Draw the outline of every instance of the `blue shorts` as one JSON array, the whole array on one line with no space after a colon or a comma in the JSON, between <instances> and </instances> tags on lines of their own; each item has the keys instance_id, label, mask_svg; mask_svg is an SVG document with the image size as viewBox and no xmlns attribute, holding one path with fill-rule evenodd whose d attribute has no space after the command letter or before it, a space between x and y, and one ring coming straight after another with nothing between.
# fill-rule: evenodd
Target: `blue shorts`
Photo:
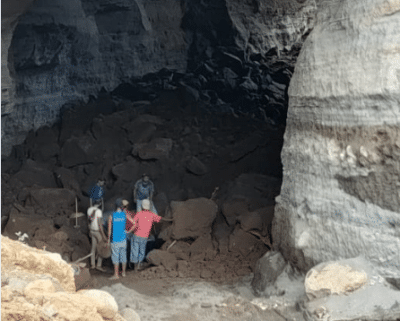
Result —
<instances>
[{"instance_id":1,"label":"blue shorts","mask_svg":"<svg viewBox=\"0 0 400 321\"><path fill-rule=\"evenodd\" d=\"M113 264L117 264L122 263L122 264L127 263L127 246L126 241L121 242L111 243L111 253L112 251L111 257Z\"/></svg>"}]
</instances>

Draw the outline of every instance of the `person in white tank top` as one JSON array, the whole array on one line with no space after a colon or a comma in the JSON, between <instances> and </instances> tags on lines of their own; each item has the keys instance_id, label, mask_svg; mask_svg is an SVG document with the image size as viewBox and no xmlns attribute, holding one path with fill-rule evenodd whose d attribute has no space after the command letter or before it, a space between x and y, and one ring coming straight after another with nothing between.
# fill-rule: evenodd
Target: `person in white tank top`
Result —
<instances>
[{"instance_id":1,"label":"person in white tank top","mask_svg":"<svg viewBox=\"0 0 400 321\"><path fill-rule=\"evenodd\" d=\"M95 264L96 254L96 250L97 246L102 240L106 242L107 240L103 229L102 218L102 210L98 208L102 205L100 203L96 203L91 207L89 207L87 211L89 223L90 233L91 238L92 242L91 257L91 269L97 268L96 269L104 272L105 271L102 267L102 257L98 255L97 267Z\"/></svg>"}]
</instances>

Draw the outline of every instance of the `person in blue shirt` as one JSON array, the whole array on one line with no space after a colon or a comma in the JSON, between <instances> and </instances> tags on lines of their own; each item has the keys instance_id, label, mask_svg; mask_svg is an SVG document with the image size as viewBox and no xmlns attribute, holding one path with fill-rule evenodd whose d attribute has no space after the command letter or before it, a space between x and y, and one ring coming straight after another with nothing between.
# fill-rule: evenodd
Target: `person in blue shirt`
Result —
<instances>
[{"instance_id":1,"label":"person in blue shirt","mask_svg":"<svg viewBox=\"0 0 400 321\"><path fill-rule=\"evenodd\" d=\"M153 202L152 199L154 192L154 185L152 181L150 180L148 175L144 174L143 174L141 179L138 180L135 184L133 194L134 201L136 202L136 212L140 212L142 209L142 202L145 198L146 199L150 200L151 206L151 207L150 211L158 215Z\"/></svg>"},{"instance_id":2,"label":"person in blue shirt","mask_svg":"<svg viewBox=\"0 0 400 321\"><path fill-rule=\"evenodd\" d=\"M114 275L109 279L114 280L119 279L119 264L122 263L122 277L126 277L127 251L127 247L126 234L132 232L135 227L135 223L130 216L127 216L123 210L123 200L120 198L116 200L116 211L109 217L108 228L108 245L111 246L111 258L114 265ZM127 218L132 224L131 230L126 231L126 222Z\"/></svg>"},{"instance_id":3,"label":"person in blue shirt","mask_svg":"<svg viewBox=\"0 0 400 321\"><path fill-rule=\"evenodd\" d=\"M102 180L98 180L98 181L90 190L88 194L89 194L90 200L90 206L92 206L96 204L101 204L102 208L102 211L104 211L104 203L103 199L104 195L104 181Z\"/></svg>"}]
</instances>

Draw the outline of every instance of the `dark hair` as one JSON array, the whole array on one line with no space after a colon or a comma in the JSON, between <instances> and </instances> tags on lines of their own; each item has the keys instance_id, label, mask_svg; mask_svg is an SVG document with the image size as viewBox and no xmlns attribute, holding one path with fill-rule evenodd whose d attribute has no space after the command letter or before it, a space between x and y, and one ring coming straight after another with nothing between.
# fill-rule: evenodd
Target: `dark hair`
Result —
<instances>
[{"instance_id":1,"label":"dark hair","mask_svg":"<svg viewBox=\"0 0 400 321\"><path fill-rule=\"evenodd\" d=\"M123 199L122 198L118 198L117 200L116 198L115 204L117 208L122 208L123 206L123 202L122 204Z\"/></svg>"}]
</instances>

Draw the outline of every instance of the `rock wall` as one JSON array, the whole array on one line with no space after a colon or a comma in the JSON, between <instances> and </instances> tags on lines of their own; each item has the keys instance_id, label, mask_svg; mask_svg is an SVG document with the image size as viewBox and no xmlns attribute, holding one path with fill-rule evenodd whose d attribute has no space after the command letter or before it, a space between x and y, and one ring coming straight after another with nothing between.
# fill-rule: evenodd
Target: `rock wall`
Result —
<instances>
[{"instance_id":1,"label":"rock wall","mask_svg":"<svg viewBox=\"0 0 400 321\"><path fill-rule=\"evenodd\" d=\"M1 105L2 115L11 112L14 105L14 97L15 93L14 82L12 78L13 69L12 56L9 56L9 50L15 28L18 22L18 19L29 7L32 4L33 0L24 0L16 4L12 1L3 2L2 8L1 23L1 86L2 90L1 99Z\"/></svg>"},{"instance_id":2,"label":"rock wall","mask_svg":"<svg viewBox=\"0 0 400 321\"><path fill-rule=\"evenodd\" d=\"M13 146L22 143L29 130L52 124L59 119L61 106L79 100L87 101L90 96L96 96L103 89L109 92L136 79L140 83L143 76L166 68L181 73L195 71L199 62L209 59L218 62L216 55L217 51L222 61L232 60L244 71L238 72L250 78L249 67L243 64L252 56L259 61L261 55L273 48L289 51L293 44L302 44L302 37L313 27L313 16L316 8L314 0L308 0L302 4L292 1L296 10L286 16L282 10L277 18L267 19L278 13L277 5L271 1L242 2L235 0L203 1L199 2L170 0L166 1L128 1L107 0L97 1L85 0L61 1L37 0L28 12L20 19L13 36L9 53L2 50L2 64L15 71L14 76L3 83L16 90L9 95L9 108L2 108L2 155L9 155ZM225 56L221 52L240 53L241 58ZM1 37L4 43L12 39L9 34ZM255 86L249 80L244 86L251 89ZM265 96L255 85L258 96ZM211 72L216 74L216 65ZM211 86L218 87L218 82ZM127 88L132 92L135 88Z\"/></svg>"},{"instance_id":3,"label":"rock wall","mask_svg":"<svg viewBox=\"0 0 400 321\"><path fill-rule=\"evenodd\" d=\"M56 1L38 0L30 10L20 20L15 30L10 51L14 61L16 89L15 106L11 112L2 118L3 153L9 153L11 145L22 142L28 130L56 122L61 107L67 102L79 99L86 99L91 95L97 95L101 88L111 90L130 78L159 70L164 67L184 71L186 67L186 45L180 25L183 13L178 1L172 0L167 2L117 1Z\"/></svg>"},{"instance_id":4,"label":"rock wall","mask_svg":"<svg viewBox=\"0 0 400 321\"><path fill-rule=\"evenodd\" d=\"M277 199L273 229L273 242L286 258L305 271L320 262L363 255L376 266L381 274L386 277L400 278L400 239L400 195L399 190L400 164L400 49L398 40L400 35L399 1L367 0L322 2L315 26L302 48L289 89L289 110L282 154L283 170L283 182L280 195Z\"/></svg>"}]
</instances>

